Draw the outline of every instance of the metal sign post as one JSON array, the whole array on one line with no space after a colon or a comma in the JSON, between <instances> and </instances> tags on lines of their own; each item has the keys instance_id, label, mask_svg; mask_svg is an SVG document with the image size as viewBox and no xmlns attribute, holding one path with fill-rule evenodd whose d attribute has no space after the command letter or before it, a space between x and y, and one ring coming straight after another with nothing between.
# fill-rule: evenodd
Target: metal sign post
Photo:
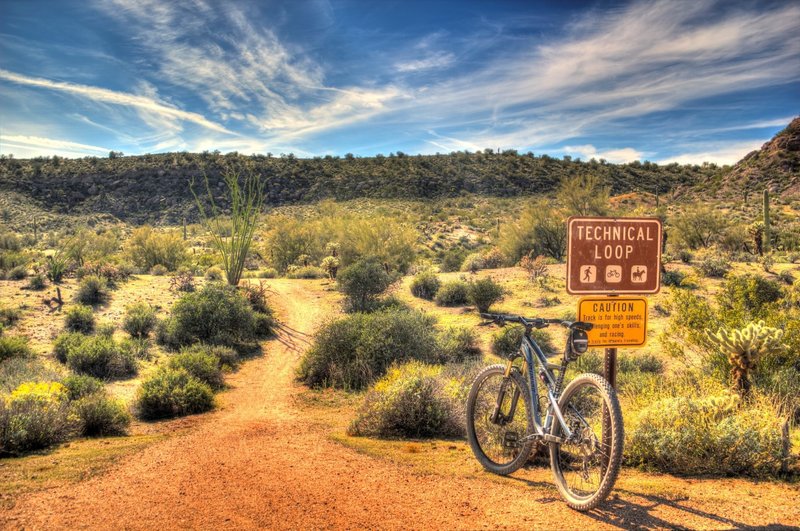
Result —
<instances>
[{"instance_id":1,"label":"metal sign post","mask_svg":"<svg viewBox=\"0 0 800 531\"><path fill-rule=\"evenodd\" d=\"M660 290L661 256L663 231L661 221L656 218L624 218L572 217L568 220L567 291L571 294L593 294L616 298L621 294L654 294ZM607 331L599 331L595 345L610 346L605 350L603 375L613 389L617 388L617 347L612 345L631 346L643 343L646 336L646 301L644 301L644 318L638 320L632 304L629 312L622 314L622 323L615 323L613 314ZM606 408L603 410L602 445L606 450L611 446L610 417ZM579 305L578 320L582 317L583 300ZM595 322L605 318L608 312L604 312L603 317L595 314ZM635 331L641 332L641 342L639 336L633 336ZM615 308L615 300L608 305Z\"/></svg>"}]
</instances>

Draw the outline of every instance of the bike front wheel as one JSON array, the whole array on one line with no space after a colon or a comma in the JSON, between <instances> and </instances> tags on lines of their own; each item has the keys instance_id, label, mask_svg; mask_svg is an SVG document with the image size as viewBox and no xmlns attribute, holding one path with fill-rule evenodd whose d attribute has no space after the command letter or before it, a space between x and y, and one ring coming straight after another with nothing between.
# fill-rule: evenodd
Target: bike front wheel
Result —
<instances>
[{"instance_id":1,"label":"bike front wheel","mask_svg":"<svg viewBox=\"0 0 800 531\"><path fill-rule=\"evenodd\" d=\"M595 508L606 498L613 488L621 464L624 438L622 413L615 391L604 378L595 374L581 374L564 389L558 403L571 435L564 443L550 443L551 465L557 488L570 507L577 510L586 511ZM562 438L564 430L555 418L550 434ZM604 441L603 429L608 430Z\"/></svg>"},{"instance_id":2,"label":"bike front wheel","mask_svg":"<svg viewBox=\"0 0 800 531\"><path fill-rule=\"evenodd\" d=\"M470 446L475 456L485 469L500 475L510 474L519 469L529 457L534 442L529 438L533 428L528 387L521 375L515 369L506 378L504 365L494 365L486 368L475 379L467 399L467 433Z\"/></svg>"}]
</instances>

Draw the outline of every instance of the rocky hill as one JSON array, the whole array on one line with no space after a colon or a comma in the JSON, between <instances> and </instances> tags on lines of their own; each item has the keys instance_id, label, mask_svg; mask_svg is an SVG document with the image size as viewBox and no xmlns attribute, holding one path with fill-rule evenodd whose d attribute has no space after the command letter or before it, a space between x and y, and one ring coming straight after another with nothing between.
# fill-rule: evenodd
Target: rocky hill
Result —
<instances>
[{"instance_id":1,"label":"rocky hill","mask_svg":"<svg viewBox=\"0 0 800 531\"><path fill-rule=\"evenodd\" d=\"M172 153L123 157L113 153L109 158L89 157L71 160L58 157L27 159L0 157L0 210L17 225L34 213L41 218L67 218L72 215L138 223L174 223L197 218L190 182L195 181L197 192L204 192L203 176L207 176L212 191L222 201L222 174L231 171L260 173L266 180L266 202L272 206L313 202L323 199L383 198L420 199L474 194L505 197L541 194L553 191L565 176L596 174L617 195L635 192L668 194L693 198L710 195L731 199L768 188L782 196L800 194L800 116L759 150L750 153L732 168L713 165L659 165L648 162L616 165L602 160L557 159L546 155L522 154L512 151L459 152L443 155L409 156L402 153L372 157L318 157L303 160L292 156L243 156L236 153Z\"/></svg>"},{"instance_id":2,"label":"rocky hill","mask_svg":"<svg viewBox=\"0 0 800 531\"><path fill-rule=\"evenodd\" d=\"M673 164L661 166L647 162L617 165L595 160L586 162L567 157L563 159L511 152L486 152L423 156L392 155L363 158L349 156L299 159L290 155L280 157L209 153L173 153L124 157L67 159L57 157L30 159L0 158L0 195L5 195L11 205L28 202L40 211L58 214L105 215L133 223L154 222L177 222L183 218L194 219L196 211L189 184L194 179L203 188L203 176L207 174L212 190L219 194L224 188L220 176L227 171L252 171L263 175L267 184L267 203L273 206L317 201L321 199L351 199L360 197L409 199L459 196L464 193L497 196L535 195L552 191L565 176L594 174L610 185L614 193L639 192L667 194L687 189L704 180L719 178L727 168Z\"/></svg>"},{"instance_id":3,"label":"rocky hill","mask_svg":"<svg viewBox=\"0 0 800 531\"><path fill-rule=\"evenodd\" d=\"M800 117L796 117L788 126L769 141L763 145L761 149L748 154L727 173L722 180L720 190L722 196L729 196L735 193L758 192L766 188L773 192L784 196L789 195L800 194Z\"/></svg>"}]
</instances>

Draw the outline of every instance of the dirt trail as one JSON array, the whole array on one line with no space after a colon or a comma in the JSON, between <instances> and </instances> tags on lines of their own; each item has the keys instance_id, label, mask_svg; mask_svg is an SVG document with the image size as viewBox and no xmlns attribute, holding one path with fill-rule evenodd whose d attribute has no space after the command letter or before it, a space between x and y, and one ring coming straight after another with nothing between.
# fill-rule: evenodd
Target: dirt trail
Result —
<instances>
[{"instance_id":1,"label":"dirt trail","mask_svg":"<svg viewBox=\"0 0 800 531\"><path fill-rule=\"evenodd\" d=\"M783 499L781 505L766 505L762 511L741 511L741 500L731 500L730 507L716 507L712 513L687 499L666 499L625 490L603 510L585 515L569 510L548 483L501 484L480 474L470 479L420 473L411 466L363 455L330 440L324 431L299 415L294 400L300 389L293 381L294 369L324 306L299 281L270 281L278 296L272 298L283 324L278 340L269 342L265 356L247 363L229 379L232 389L220 396L221 409L205 417L195 428L130 456L102 475L74 485L39 492L20 498L13 509L0 516L1 527L35 529L93 528L112 529L231 528L428 528L445 529L508 528L581 529L625 526L736 528L757 523L791 523L797 514L796 499ZM695 487L686 482L693 496L702 497L702 489L718 489L720 485Z\"/></svg>"}]
</instances>

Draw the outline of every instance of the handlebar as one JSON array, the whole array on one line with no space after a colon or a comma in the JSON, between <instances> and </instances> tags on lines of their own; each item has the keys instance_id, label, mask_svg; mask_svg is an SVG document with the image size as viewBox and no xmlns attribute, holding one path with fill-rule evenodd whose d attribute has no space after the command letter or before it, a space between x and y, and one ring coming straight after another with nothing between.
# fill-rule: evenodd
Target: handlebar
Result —
<instances>
[{"instance_id":1,"label":"handlebar","mask_svg":"<svg viewBox=\"0 0 800 531\"><path fill-rule=\"evenodd\" d=\"M484 324L497 323L502 325L508 322L514 322L519 323L527 327L540 329L545 328L551 324L557 324L570 329L575 328L586 331L590 331L593 327L592 323L577 321L570 321L558 319L548 319L536 317L532 318L524 317L516 315L506 314L480 313L481 318L489 320L489 323Z\"/></svg>"}]
</instances>

